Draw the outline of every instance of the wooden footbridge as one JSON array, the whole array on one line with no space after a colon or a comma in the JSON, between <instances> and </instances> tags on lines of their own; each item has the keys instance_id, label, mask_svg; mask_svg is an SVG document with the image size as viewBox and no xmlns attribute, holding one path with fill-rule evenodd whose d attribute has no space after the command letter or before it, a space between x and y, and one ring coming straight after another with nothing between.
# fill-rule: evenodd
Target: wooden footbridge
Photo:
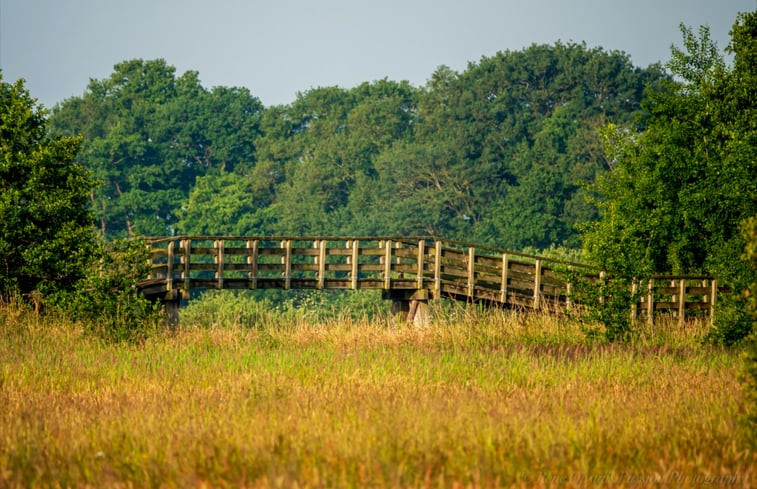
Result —
<instances>
[{"instance_id":1,"label":"wooden footbridge","mask_svg":"<svg viewBox=\"0 0 757 489\"><path fill-rule=\"evenodd\" d=\"M384 298L393 301L392 311L416 322L426 322L428 299L443 298L515 308L541 309L558 312L575 307L571 277L578 276L593 282L601 282L605 273L585 265L432 237L251 237L185 236L149 239L151 274L138 285L146 297L164 302L170 316L175 319L181 300L189 299L194 291L205 289L381 289ZM681 322L687 317L712 315L718 292L717 281L701 276L657 276L643 284L633 284L634 292L643 287L629 313L651 322L659 314L673 315Z\"/></svg>"}]
</instances>

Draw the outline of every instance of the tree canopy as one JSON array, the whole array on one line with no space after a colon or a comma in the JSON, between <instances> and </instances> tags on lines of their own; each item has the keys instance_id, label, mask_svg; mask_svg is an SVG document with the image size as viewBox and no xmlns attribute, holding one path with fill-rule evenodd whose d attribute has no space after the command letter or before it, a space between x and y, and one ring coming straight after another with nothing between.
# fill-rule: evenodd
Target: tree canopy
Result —
<instances>
[{"instance_id":1,"label":"tree canopy","mask_svg":"<svg viewBox=\"0 0 757 489\"><path fill-rule=\"evenodd\" d=\"M0 295L15 293L27 294L37 291L43 295L72 287L83 274L94 245L92 229L93 220L89 210L90 188L94 185L89 172L74 160L82 142L81 137L53 137L48 132L46 110L32 98L21 80L12 84L4 82L0 72Z\"/></svg>"},{"instance_id":2,"label":"tree canopy","mask_svg":"<svg viewBox=\"0 0 757 489\"><path fill-rule=\"evenodd\" d=\"M384 79L365 83L353 88L321 87L302 92L292 104L265 108L245 89L217 87L209 91L201 86L195 71L178 76L164 60L132 60L117 64L110 78L92 81L83 96L69 99L54 109L52 127L61 134L85 136L78 161L90 168L103 185L92 194L93 209L103 235L162 235L176 233L292 234L431 234L453 238L475 239L487 244L515 248L579 244L574 224L595 216L596 209L585 202L583 186L608 168L595 129L609 122L630 125L641 105L644 87L666 77L659 65L643 69L632 66L627 55L578 44L535 45L520 52L503 52L470 65L462 74L440 66L424 88Z\"/></svg>"},{"instance_id":3,"label":"tree canopy","mask_svg":"<svg viewBox=\"0 0 757 489\"><path fill-rule=\"evenodd\" d=\"M677 79L663 81L650 90L648 100L643 105L646 130L639 132L624 126L610 126L605 133L609 154L615 165L614 170L601 176L596 187L601 218L590 226L584 240L590 252L605 267L632 275L642 275L654 272L705 273L734 280L744 271L737 258L745 247L743 237L738 231L740 221L757 214L757 115L757 78L755 72L757 13L740 14L728 50L734 54L733 67L726 67L706 27L701 28L698 36L682 25L684 49L675 48L668 66Z\"/></svg>"},{"instance_id":4,"label":"tree canopy","mask_svg":"<svg viewBox=\"0 0 757 489\"><path fill-rule=\"evenodd\" d=\"M209 91L201 86L196 72L188 72L179 77L175 77L175 69L162 60L132 60L117 64L112 75L106 80L92 80L83 96L69 99L56 107L51 122L53 130L66 135L82 134L84 139L78 161L90 168L102 185L92 193L93 210L98 220L101 231L109 236L162 235L172 232L178 218L177 212L199 176L215 172L231 171L252 163L262 104L245 89L219 87Z\"/></svg>"}]
</instances>

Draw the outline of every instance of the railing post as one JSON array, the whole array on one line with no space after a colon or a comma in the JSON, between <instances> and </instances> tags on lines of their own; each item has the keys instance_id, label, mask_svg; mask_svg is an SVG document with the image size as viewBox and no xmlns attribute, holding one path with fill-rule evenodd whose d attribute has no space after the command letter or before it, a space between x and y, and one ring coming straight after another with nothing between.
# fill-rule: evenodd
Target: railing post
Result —
<instances>
[{"instance_id":1,"label":"railing post","mask_svg":"<svg viewBox=\"0 0 757 489\"><path fill-rule=\"evenodd\" d=\"M682 278L679 282L679 296L678 313L679 325L683 325L685 321L686 292L686 280Z\"/></svg>"},{"instance_id":2,"label":"railing post","mask_svg":"<svg viewBox=\"0 0 757 489\"><path fill-rule=\"evenodd\" d=\"M713 278L711 281L710 302L710 321L712 325L715 317L715 306L717 298L718 291L717 280Z\"/></svg>"},{"instance_id":3,"label":"railing post","mask_svg":"<svg viewBox=\"0 0 757 489\"><path fill-rule=\"evenodd\" d=\"M215 257L216 267L215 277L217 282L217 286L218 290L223 289L224 281L224 249L225 241L221 239L222 240L214 240L214 247L216 251Z\"/></svg>"},{"instance_id":4,"label":"railing post","mask_svg":"<svg viewBox=\"0 0 757 489\"><path fill-rule=\"evenodd\" d=\"M322 290L325 286L326 257L326 240L318 240L318 267L317 288Z\"/></svg>"},{"instance_id":5,"label":"railing post","mask_svg":"<svg viewBox=\"0 0 757 489\"><path fill-rule=\"evenodd\" d=\"M417 265L417 289L422 289L423 287L425 262L425 240L419 240L418 244Z\"/></svg>"},{"instance_id":6,"label":"railing post","mask_svg":"<svg viewBox=\"0 0 757 489\"><path fill-rule=\"evenodd\" d=\"M387 239L384 243L385 248L384 263L384 282L383 287L385 290L389 290L391 286L391 277L392 245L392 241Z\"/></svg>"},{"instance_id":7,"label":"railing post","mask_svg":"<svg viewBox=\"0 0 757 489\"><path fill-rule=\"evenodd\" d=\"M352 240L352 250L351 274L350 278L352 290L357 290L358 286L359 268L358 270L359 256L359 240Z\"/></svg>"},{"instance_id":8,"label":"railing post","mask_svg":"<svg viewBox=\"0 0 757 489\"><path fill-rule=\"evenodd\" d=\"M600 271L599 277L600 281L600 288L604 287L605 283L606 273L605 271ZM600 305L605 303L605 297L604 295L600 295L599 300Z\"/></svg>"},{"instance_id":9,"label":"railing post","mask_svg":"<svg viewBox=\"0 0 757 489\"><path fill-rule=\"evenodd\" d=\"M569 279L566 283L566 310L572 310L572 284ZM568 265L568 278L573 270L572 265Z\"/></svg>"},{"instance_id":10,"label":"railing post","mask_svg":"<svg viewBox=\"0 0 757 489\"><path fill-rule=\"evenodd\" d=\"M191 239L187 239L183 241L184 245L184 253L181 260L183 265L182 274L183 284L183 288L182 293L186 299L190 297L191 283Z\"/></svg>"},{"instance_id":11,"label":"railing post","mask_svg":"<svg viewBox=\"0 0 757 489\"><path fill-rule=\"evenodd\" d=\"M542 266L542 262L540 259L536 259L535 264L534 290L533 299L533 306L535 310L540 306L541 292L541 282Z\"/></svg>"},{"instance_id":12,"label":"railing post","mask_svg":"<svg viewBox=\"0 0 757 489\"><path fill-rule=\"evenodd\" d=\"M284 269L283 275L284 281L284 289L288 290L291 286L291 240L287 239L287 240L282 241L281 246L285 249L285 254L282 258Z\"/></svg>"},{"instance_id":13,"label":"railing post","mask_svg":"<svg viewBox=\"0 0 757 489\"><path fill-rule=\"evenodd\" d=\"M474 296L475 278L475 247L469 247L468 252L468 272L467 294L470 299Z\"/></svg>"},{"instance_id":14,"label":"railing post","mask_svg":"<svg viewBox=\"0 0 757 489\"><path fill-rule=\"evenodd\" d=\"M436 239L435 244L435 252L434 275L434 292L436 297L439 298L441 295L441 270L442 248L442 242Z\"/></svg>"},{"instance_id":15,"label":"railing post","mask_svg":"<svg viewBox=\"0 0 757 489\"><path fill-rule=\"evenodd\" d=\"M631 319L632 321L636 320L638 312L638 306L636 298L638 289L638 282L636 278L632 278L631 293L632 302L631 307Z\"/></svg>"},{"instance_id":16,"label":"railing post","mask_svg":"<svg viewBox=\"0 0 757 489\"><path fill-rule=\"evenodd\" d=\"M646 306L647 310L647 321L649 325L654 325L654 279L650 279L648 283L647 302Z\"/></svg>"},{"instance_id":17,"label":"railing post","mask_svg":"<svg viewBox=\"0 0 757 489\"><path fill-rule=\"evenodd\" d=\"M147 243L146 245L148 249L147 261L148 271L147 280L151 280L155 278L152 267L154 263L154 259L152 253L154 245L153 243Z\"/></svg>"},{"instance_id":18,"label":"railing post","mask_svg":"<svg viewBox=\"0 0 757 489\"><path fill-rule=\"evenodd\" d=\"M246 240L247 255L248 275L249 285L251 289L257 289L258 254L258 240Z\"/></svg>"},{"instance_id":19,"label":"railing post","mask_svg":"<svg viewBox=\"0 0 757 489\"><path fill-rule=\"evenodd\" d=\"M396 265L401 265L402 263L402 258L399 253L395 253L396 255ZM397 249L401 249L403 246L402 242L398 241L394 243L394 248ZM398 276L400 279L404 279L404 272L400 271L399 270ZM398 268L401 270L400 266Z\"/></svg>"},{"instance_id":20,"label":"railing post","mask_svg":"<svg viewBox=\"0 0 757 489\"><path fill-rule=\"evenodd\" d=\"M500 299L503 304L507 302L508 287L509 261L509 256L507 253L503 253L502 258L502 270L501 274L500 295Z\"/></svg>"},{"instance_id":21,"label":"railing post","mask_svg":"<svg viewBox=\"0 0 757 489\"><path fill-rule=\"evenodd\" d=\"M170 293L173 289L173 283L174 249L174 241L169 241L167 251L167 260L166 283L166 291Z\"/></svg>"}]
</instances>

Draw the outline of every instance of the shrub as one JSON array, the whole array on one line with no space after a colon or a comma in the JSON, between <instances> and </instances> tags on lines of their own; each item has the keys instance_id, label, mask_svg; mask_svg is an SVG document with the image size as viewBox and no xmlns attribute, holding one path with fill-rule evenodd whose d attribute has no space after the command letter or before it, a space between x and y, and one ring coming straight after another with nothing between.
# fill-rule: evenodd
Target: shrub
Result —
<instances>
[{"instance_id":1,"label":"shrub","mask_svg":"<svg viewBox=\"0 0 757 489\"><path fill-rule=\"evenodd\" d=\"M133 341L143 339L158 327L161 320L157 304L152 303L143 297L137 288L137 283L148 273L147 248L143 241L126 239L109 242L102 241L98 243L98 248L91 266L87 269L85 277L78 282L74 291L56 296L55 303L73 315L74 318L85 322L86 329L108 340L115 341L126 340Z\"/></svg>"}]
</instances>

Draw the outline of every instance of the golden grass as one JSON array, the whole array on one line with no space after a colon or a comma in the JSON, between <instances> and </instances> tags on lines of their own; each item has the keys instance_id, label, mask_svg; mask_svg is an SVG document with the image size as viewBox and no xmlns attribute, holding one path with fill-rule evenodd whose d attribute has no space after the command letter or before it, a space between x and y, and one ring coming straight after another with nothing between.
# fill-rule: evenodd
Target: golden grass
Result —
<instances>
[{"instance_id":1,"label":"golden grass","mask_svg":"<svg viewBox=\"0 0 757 489\"><path fill-rule=\"evenodd\" d=\"M739 352L700 344L705 325L644 332L628 345L587 344L576 324L549 317L503 313L484 314L461 309L424 329L381 321L288 322L249 330L227 325L206 329L184 328L152 337L142 344L107 344L83 333L84 329L53 318L38 318L15 306L0 310L0 487L673 487L754 486L756 459L738 419L744 408L738 378Z\"/></svg>"}]
</instances>

